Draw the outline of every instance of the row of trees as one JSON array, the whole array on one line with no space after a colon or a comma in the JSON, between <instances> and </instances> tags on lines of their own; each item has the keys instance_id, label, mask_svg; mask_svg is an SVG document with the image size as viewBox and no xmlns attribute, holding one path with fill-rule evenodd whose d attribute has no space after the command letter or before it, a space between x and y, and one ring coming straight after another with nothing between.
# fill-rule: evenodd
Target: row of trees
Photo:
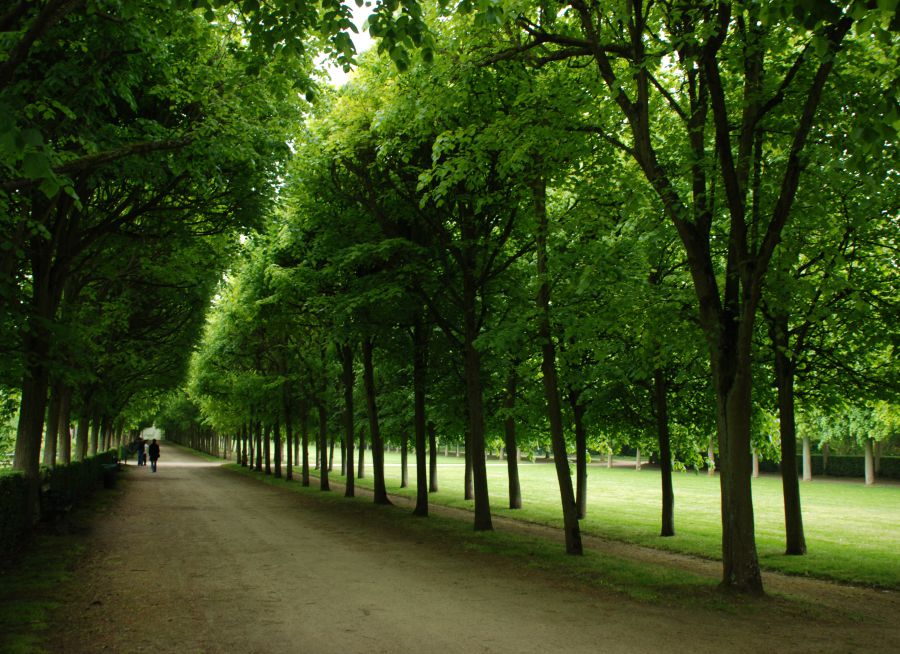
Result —
<instances>
[{"instance_id":1,"label":"row of trees","mask_svg":"<svg viewBox=\"0 0 900 654\"><path fill-rule=\"evenodd\" d=\"M238 242L238 234L261 225L288 152L287 141L309 88L310 57L300 37L319 20L305 6L279 10L280 33L271 33L272 9L235 4L166 0L132 3L98 0L76 2L19 0L3 3L0 18L4 55L0 64L0 245L3 255L0 276L0 387L5 405L19 405L14 464L30 479L29 510L35 516L42 446L44 464L84 457L152 417L161 394L180 385L210 298ZM77 419L76 450L71 452L70 424Z\"/></svg>"},{"instance_id":2,"label":"row of trees","mask_svg":"<svg viewBox=\"0 0 900 654\"><path fill-rule=\"evenodd\" d=\"M894 12L862 4L810 6L800 19L792 3L655 3L575 3L551 10L542 4L510 3L427 20L433 37L427 57L403 59L394 51L366 56L351 85L321 101L297 138L278 213L265 231L253 236L216 302L192 368L190 392L208 423L266 448L267 431L292 443L299 428L303 456L312 426L323 455L329 430L340 430L349 460L363 431L374 445L376 501L386 501L379 464L384 439L413 437L417 463L418 515L427 514L426 442L436 437L465 440L475 529L492 528L483 452L494 441L513 453L525 442L540 442L553 452L558 472L568 552L579 553L588 444L654 443L663 472L663 536L675 533L671 465L697 462L714 432L722 484L723 584L746 592L762 591L753 532L750 454L772 442L752 424L777 409L785 498L787 553L805 552L796 469L795 400L799 389L805 410L831 411L841 401L895 399L897 176L892 78L898 39L889 28ZM510 456L510 497L517 502L515 456ZM566 457L575 451L575 487Z\"/></svg>"},{"instance_id":3,"label":"row of trees","mask_svg":"<svg viewBox=\"0 0 900 654\"><path fill-rule=\"evenodd\" d=\"M896 8L892 3L718 2L464 2L452 7L379 1L369 26L380 45L341 93L317 93L308 76L310 57L321 47L350 64L349 9L338 1L277 3L161 0L126 6L112 0L20 2L4 4L0 22L8 56L0 63L0 111L11 117L0 134L2 392L20 404L15 463L31 480L31 505L37 504L40 450L51 462L58 433L64 459L71 414L79 416L78 455L98 446L99 434L135 425L162 391L178 383L210 296L215 298L187 384L194 407L179 402L178 416L265 446L273 438L306 445L312 428L324 457L326 436L340 428L349 460L362 430L375 452L376 501L386 501L380 459L384 438L414 438L420 515L427 514L426 442L464 440L476 530L492 528L483 452L495 440L512 453L529 441L554 452L569 552L579 552L588 448L631 443L658 450L663 472L663 535L675 533L671 465L698 463L714 433L722 472L723 584L749 593L762 591L754 541L750 470L754 420L778 407L789 554L804 552L793 430L796 387L806 408L830 411L839 400L895 399L897 183ZM514 456L509 457L511 498L518 498ZM575 485L566 461L575 452Z\"/></svg>"}]
</instances>

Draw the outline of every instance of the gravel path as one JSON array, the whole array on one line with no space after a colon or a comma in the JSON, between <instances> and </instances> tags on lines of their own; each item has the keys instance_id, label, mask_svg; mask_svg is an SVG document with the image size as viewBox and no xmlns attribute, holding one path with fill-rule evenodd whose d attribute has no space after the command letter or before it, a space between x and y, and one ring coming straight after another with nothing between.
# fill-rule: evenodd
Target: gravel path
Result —
<instances>
[{"instance_id":1,"label":"gravel path","mask_svg":"<svg viewBox=\"0 0 900 654\"><path fill-rule=\"evenodd\" d=\"M52 652L338 653L567 652L759 652L773 646L784 652L896 652L900 638L897 595L801 580L787 591L811 597L827 597L827 612L779 611L780 604L700 610L638 602L569 580L564 586L548 573L518 569L514 562L461 549L436 537L399 535L379 515L379 511L405 511L349 501L341 508L261 483L164 443L158 474L131 465L122 475L111 507L84 533L85 553L61 593L64 603L54 616Z\"/></svg>"}]
</instances>

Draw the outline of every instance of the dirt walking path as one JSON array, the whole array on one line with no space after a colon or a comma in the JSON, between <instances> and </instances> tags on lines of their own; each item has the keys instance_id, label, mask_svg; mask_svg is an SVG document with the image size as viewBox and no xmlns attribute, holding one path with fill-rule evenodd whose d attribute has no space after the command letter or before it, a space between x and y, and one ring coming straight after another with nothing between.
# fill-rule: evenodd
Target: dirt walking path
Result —
<instances>
[{"instance_id":1,"label":"dirt walking path","mask_svg":"<svg viewBox=\"0 0 900 654\"><path fill-rule=\"evenodd\" d=\"M349 653L464 652L755 652L776 646L782 652L896 652L900 638L895 595L848 588L857 604L825 613L775 610L777 605L700 610L642 603L570 580L564 585L547 573L517 568L513 562L459 548L439 538L399 536L371 505L361 500L332 505L230 472L165 443L158 473L131 466L121 476L116 498L85 534L85 553L61 593L64 603L53 618L51 651L77 653L115 652L230 653L301 652L307 654ZM858 615L867 615L865 625L854 622Z\"/></svg>"}]
</instances>

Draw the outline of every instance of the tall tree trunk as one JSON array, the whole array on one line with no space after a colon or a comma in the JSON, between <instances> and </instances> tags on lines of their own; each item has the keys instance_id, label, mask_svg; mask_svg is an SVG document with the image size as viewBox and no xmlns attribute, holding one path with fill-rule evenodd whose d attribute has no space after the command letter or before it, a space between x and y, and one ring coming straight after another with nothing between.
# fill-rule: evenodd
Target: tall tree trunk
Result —
<instances>
[{"instance_id":1,"label":"tall tree trunk","mask_svg":"<svg viewBox=\"0 0 900 654\"><path fill-rule=\"evenodd\" d=\"M342 380L344 392L344 447L342 467L345 471L345 497L355 497L354 454L354 417L353 392L355 381L352 349L348 342L339 346L342 362Z\"/></svg>"},{"instance_id":2,"label":"tall tree trunk","mask_svg":"<svg viewBox=\"0 0 900 654\"><path fill-rule=\"evenodd\" d=\"M58 422L59 460L63 465L67 465L71 463L72 444L72 437L70 425L71 421L71 410L72 388L64 384L61 389L60 409Z\"/></svg>"},{"instance_id":3,"label":"tall tree trunk","mask_svg":"<svg viewBox=\"0 0 900 654\"><path fill-rule=\"evenodd\" d=\"M90 442L90 456L96 456L99 449L99 436L101 428L102 417L99 408L95 408L93 414L91 421Z\"/></svg>"},{"instance_id":4,"label":"tall tree trunk","mask_svg":"<svg viewBox=\"0 0 900 654\"><path fill-rule=\"evenodd\" d=\"M437 444L436 433L437 429L435 424L429 421L427 427L429 443L428 451L429 455L429 471L428 480L429 478L428 493L437 493L439 489L437 471Z\"/></svg>"},{"instance_id":5,"label":"tall tree trunk","mask_svg":"<svg viewBox=\"0 0 900 654\"><path fill-rule=\"evenodd\" d=\"M255 435L256 439L255 454L255 468L257 472L263 472L263 430L261 421L257 420L255 424Z\"/></svg>"},{"instance_id":6,"label":"tall tree trunk","mask_svg":"<svg viewBox=\"0 0 900 654\"><path fill-rule=\"evenodd\" d=\"M365 478L365 455L366 449L365 428L360 427L359 432L359 444L357 468L357 478L361 479Z\"/></svg>"},{"instance_id":7,"label":"tall tree trunk","mask_svg":"<svg viewBox=\"0 0 900 654\"><path fill-rule=\"evenodd\" d=\"M797 448L794 391L794 366L789 354L788 320L786 316L771 316L770 321L770 337L773 345L775 378L778 400L781 459L780 465L782 481L787 555L802 555L806 553L805 535L802 519L800 488L798 478L796 454Z\"/></svg>"},{"instance_id":8,"label":"tall tree trunk","mask_svg":"<svg viewBox=\"0 0 900 654\"><path fill-rule=\"evenodd\" d=\"M810 439L807 435L802 438L802 471L803 481L812 481L812 470L811 447Z\"/></svg>"},{"instance_id":9,"label":"tall tree trunk","mask_svg":"<svg viewBox=\"0 0 900 654\"><path fill-rule=\"evenodd\" d=\"M640 447L636 447L635 456L635 470L639 472L642 468L642 455Z\"/></svg>"},{"instance_id":10,"label":"tall tree trunk","mask_svg":"<svg viewBox=\"0 0 900 654\"><path fill-rule=\"evenodd\" d=\"M674 493L672 481L672 461L669 426L667 398L667 383L665 372L657 367L654 372L654 410L657 426L657 434L659 447L662 491L662 502L661 537L675 536L674 515Z\"/></svg>"},{"instance_id":11,"label":"tall tree trunk","mask_svg":"<svg viewBox=\"0 0 900 654\"><path fill-rule=\"evenodd\" d=\"M43 461L43 465L50 467L56 466L60 415L62 396L62 384L58 382L52 385L47 414L46 429L44 440Z\"/></svg>"},{"instance_id":12,"label":"tall tree trunk","mask_svg":"<svg viewBox=\"0 0 900 654\"><path fill-rule=\"evenodd\" d=\"M873 445L873 438L865 438L864 443L864 455L865 477L865 485L869 486L874 484L876 480L875 471Z\"/></svg>"},{"instance_id":13,"label":"tall tree trunk","mask_svg":"<svg viewBox=\"0 0 900 654\"><path fill-rule=\"evenodd\" d=\"M329 467L328 462L328 452L327 419L326 409L324 403L320 403L317 408L319 420L318 439L318 451L320 463L319 465L320 471L320 491L330 491L328 476Z\"/></svg>"},{"instance_id":14,"label":"tall tree trunk","mask_svg":"<svg viewBox=\"0 0 900 654\"><path fill-rule=\"evenodd\" d=\"M762 594L763 588L756 547L752 496L750 454L751 378L750 354L752 342L753 317L743 314L739 329L734 325L722 328L722 343L712 354L717 403L717 425L719 452L720 489L722 498L723 588L751 594ZM729 339L729 331L742 332ZM733 349L737 350L736 354L729 354Z\"/></svg>"},{"instance_id":15,"label":"tall tree trunk","mask_svg":"<svg viewBox=\"0 0 900 654\"><path fill-rule=\"evenodd\" d=\"M374 484L374 503L385 505L391 503L387 496L384 477L384 443L381 435L376 400L376 392L374 380L373 353L373 345L371 339L363 339L363 361L364 383L366 398L366 405L372 444L372 449Z\"/></svg>"},{"instance_id":16,"label":"tall tree trunk","mask_svg":"<svg viewBox=\"0 0 900 654\"><path fill-rule=\"evenodd\" d=\"M479 531L493 530L490 508L485 459L485 428L480 354L474 345L479 333L477 314L477 291L474 278L474 257L466 256L467 265L463 266L463 313L464 331L463 346L465 361L465 380L467 407L469 426L466 453L471 460L474 498L474 530Z\"/></svg>"},{"instance_id":17,"label":"tall tree trunk","mask_svg":"<svg viewBox=\"0 0 900 654\"><path fill-rule=\"evenodd\" d=\"M295 438L293 428L293 419L291 409L291 403L288 395L284 403L285 424L287 461L286 480L293 480L293 469L296 462L295 443Z\"/></svg>"},{"instance_id":18,"label":"tall tree trunk","mask_svg":"<svg viewBox=\"0 0 900 654\"><path fill-rule=\"evenodd\" d=\"M51 340L49 329L56 315L61 293L54 279L53 242L40 234L33 238L29 244L31 265L31 297L27 329L22 330L22 345L24 354L25 368L21 385L20 409L13 468L23 471L26 481L25 523L29 525L39 518L40 472L40 453L49 387L49 377L48 362ZM45 218L54 213L60 203L57 198L47 208L44 201L34 194L33 201L35 208L33 216L38 223L43 223Z\"/></svg>"},{"instance_id":19,"label":"tall tree trunk","mask_svg":"<svg viewBox=\"0 0 900 654\"><path fill-rule=\"evenodd\" d=\"M275 478L282 478L282 466L283 444L281 438L280 420L276 419L273 426L274 450L274 462Z\"/></svg>"},{"instance_id":20,"label":"tall tree trunk","mask_svg":"<svg viewBox=\"0 0 900 654\"><path fill-rule=\"evenodd\" d=\"M583 551L576 504L568 464L567 451L563 426L559 387L556 368L555 347L552 335L550 315L550 290L547 257L548 218L546 208L546 182L542 179L533 185L534 210L538 220L537 235L537 272L540 284L537 299L538 315L538 336L541 345L543 382L550 426L551 441L562 506L566 553L581 555Z\"/></svg>"},{"instance_id":21,"label":"tall tree trunk","mask_svg":"<svg viewBox=\"0 0 900 654\"><path fill-rule=\"evenodd\" d=\"M340 440L341 462L341 476L347 476L347 461L345 439L342 437ZM343 423L343 417L342 420Z\"/></svg>"},{"instance_id":22,"label":"tall tree trunk","mask_svg":"<svg viewBox=\"0 0 900 654\"><path fill-rule=\"evenodd\" d=\"M265 463L265 474L270 476L272 472L271 463L271 427L267 422L263 431L263 444Z\"/></svg>"},{"instance_id":23,"label":"tall tree trunk","mask_svg":"<svg viewBox=\"0 0 900 654\"><path fill-rule=\"evenodd\" d=\"M76 460L81 461L86 460L88 453L88 445L90 430L90 420L88 411L83 409L78 421L76 435Z\"/></svg>"},{"instance_id":24,"label":"tall tree trunk","mask_svg":"<svg viewBox=\"0 0 900 654\"><path fill-rule=\"evenodd\" d=\"M507 462L509 505L509 509L521 509L522 501L518 467L519 461L519 456L516 438L516 425L513 415L517 393L517 380L516 363L511 366L507 379L506 392L504 406L506 414L504 421L504 431L505 445L507 452Z\"/></svg>"},{"instance_id":25,"label":"tall tree trunk","mask_svg":"<svg viewBox=\"0 0 900 654\"><path fill-rule=\"evenodd\" d=\"M586 427L584 423L586 408L580 401L581 392L569 388L569 401L573 412L575 432L576 450L576 505L578 518L583 520L586 516L587 482L587 460Z\"/></svg>"},{"instance_id":26,"label":"tall tree trunk","mask_svg":"<svg viewBox=\"0 0 900 654\"><path fill-rule=\"evenodd\" d=\"M464 435L464 450L463 454L464 460L464 500L474 500L473 475L472 468L471 445L468 428Z\"/></svg>"},{"instance_id":27,"label":"tall tree trunk","mask_svg":"<svg viewBox=\"0 0 900 654\"><path fill-rule=\"evenodd\" d=\"M759 477L759 452L755 447L752 451L752 477L755 479Z\"/></svg>"},{"instance_id":28,"label":"tall tree trunk","mask_svg":"<svg viewBox=\"0 0 900 654\"><path fill-rule=\"evenodd\" d=\"M328 457L327 466L329 472L333 471L333 459L334 451L335 439L332 435L329 439L328 448Z\"/></svg>"},{"instance_id":29,"label":"tall tree trunk","mask_svg":"<svg viewBox=\"0 0 900 654\"><path fill-rule=\"evenodd\" d=\"M308 412L308 407L305 403L301 405L300 427L301 431L301 449L300 453L301 471L301 485L305 487L310 487L310 479L309 456L308 447L309 443L308 422L309 417Z\"/></svg>"},{"instance_id":30,"label":"tall tree trunk","mask_svg":"<svg viewBox=\"0 0 900 654\"><path fill-rule=\"evenodd\" d=\"M400 487L404 488L408 487L408 434L405 428L402 431L400 452L401 458L401 480Z\"/></svg>"},{"instance_id":31,"label":"tall tree trunk","mask_svg":"<svg viewBox=\"0 0 900 654\"><path fill-rule=\"evenodd\" d=\"M425 402L428 335L421 315L417 313L412 335L413 345L413 379L414 401L414 421L417 485L416 504L412 515L423 517L428 516L428 499L426 451L426 409Z\"/></svg>"},{"instance_id":32,"label":"tall tree trunk","mask_svg":"<svg viewBox=\"0 0 900 654\"><path fill-rule=\"evenodd\" d=\"M821 446L822 452L822 474L823 476L827 475L828 464L829 450L829 445L828 441L824 441Z\"/></svg>"}]
</instances>

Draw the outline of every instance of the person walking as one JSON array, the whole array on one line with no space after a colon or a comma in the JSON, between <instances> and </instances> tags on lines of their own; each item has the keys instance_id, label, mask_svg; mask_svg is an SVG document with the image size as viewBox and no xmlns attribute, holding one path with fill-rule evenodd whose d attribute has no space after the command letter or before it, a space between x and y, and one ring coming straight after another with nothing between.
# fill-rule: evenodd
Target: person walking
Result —
<instances>
[{"instance_id":1,"label":"person walking","mask_svg":"<svg viewBox=\"0 0 900 654\"><path fill-rule=\"evenodd\" d=\"M156 439L153 439L148 449L148 453L151 465L152 472L156 473L157 469L157 461L160 457L160 449L157 443Z\"/></svg>"}]
</instances>

